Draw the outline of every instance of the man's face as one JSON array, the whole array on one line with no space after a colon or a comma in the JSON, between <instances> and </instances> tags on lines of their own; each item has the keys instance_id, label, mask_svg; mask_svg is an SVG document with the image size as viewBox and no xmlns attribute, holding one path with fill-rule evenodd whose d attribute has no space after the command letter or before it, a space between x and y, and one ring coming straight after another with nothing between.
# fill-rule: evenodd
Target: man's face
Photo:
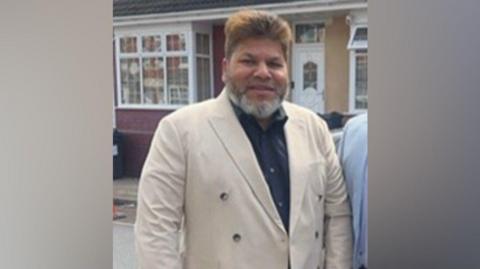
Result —
<instances>
[{"instance_id":1,"label":"man's face","mask_svg":"<svg viewBox=\"0 0 480 269\"><path fill-rule=\"evenodd\" d=\"M288 78L288 73L286 60L283 55L280 43L267 39L257 39L251 38L243 41L237 45L230 59L224 59L223 64L223 76L222 78L226 85L230 95L239 106L247 113L259 118L268 118L279 107L287 92Z\"/></svg>"}]
</instances>

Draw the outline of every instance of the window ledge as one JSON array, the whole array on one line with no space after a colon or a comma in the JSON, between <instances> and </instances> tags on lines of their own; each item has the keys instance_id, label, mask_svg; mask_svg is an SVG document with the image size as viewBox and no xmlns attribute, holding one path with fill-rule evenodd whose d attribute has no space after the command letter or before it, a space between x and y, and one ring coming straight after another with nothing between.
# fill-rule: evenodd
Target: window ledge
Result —
<instances>
[{"instance_id":1,"label":"window ledge","mask_svg":"<svg viewBox=\"0 0 480 269\"><path fill-rule=\"evenodd\" d=\"M189 105L187 104L185 105L120 105L116 106L116 109L123 109L142 110L176 110L183 107Z\"/></svg>"}]
</instances>

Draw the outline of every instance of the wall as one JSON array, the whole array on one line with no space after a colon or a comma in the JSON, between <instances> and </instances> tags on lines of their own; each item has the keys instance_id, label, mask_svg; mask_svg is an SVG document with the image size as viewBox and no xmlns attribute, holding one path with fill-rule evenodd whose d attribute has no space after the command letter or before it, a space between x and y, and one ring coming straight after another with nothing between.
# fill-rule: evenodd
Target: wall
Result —
<instances>
[{"instance_id":1,"label":"wall","mask_svg":"<svg viewBox=\"0 0 480 269\"><path fill-rule=\"evenodd\" d=\"M131 177L139 177L145 159L149 149L150 143L159 120L173 111L174 110L157 110L135 109L116 109L116 124L117 128L122 135L123 156L124 170L124 175Z\"/></svg>"},{"instance_id":2,"label":"wall","mask_svg":"<svg viewBox=\"0 0 480 269\"><path fill-rule=\"evenodd\" d=\"M346 49L349 37L349 27L345 21L345 16L337 16L332 18L332 21L326 25L325 52L325 67L326 89L326 112L336 111L343 112L348 112L348 102L349 56L347 48Z\"/></svg>"},{"instance_id":3,"label":"wall","mask_svg":"<svg viewBox=\"0 0 480 269\"><path fill-rule=\"evenodd\" d=\"M221 78L222 76L222 61L224 57L224 45L225 41L224 26L222 25L215 25L213 28L213 54L214 86L214 96L218 96L224 86L224 84Z\"/></svg>"}]
</instances>

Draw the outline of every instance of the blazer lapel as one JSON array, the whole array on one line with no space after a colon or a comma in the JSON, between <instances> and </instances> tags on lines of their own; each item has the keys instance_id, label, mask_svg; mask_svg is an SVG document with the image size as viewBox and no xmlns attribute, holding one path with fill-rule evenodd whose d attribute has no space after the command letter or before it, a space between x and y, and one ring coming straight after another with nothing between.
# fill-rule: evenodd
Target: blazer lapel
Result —
<instances>
[{"instance_id":1,"label":"blazer lapel","mask_svg":"<svg viewBox=\"0 0 480 269\"><path fill-rule=\"evenodd\" d=\"M275 207L267 184L262 173L252 147L232 108L225 90L223 90L221 94L217 99L218 107L218 112L209 117L209 122L230 157L246 181L266 212L271 218L281 229L285 231L278 213Z\"/></svg>"},{"instance_id":2,"label":"blazer lapel","mask_svg":"<svg viewBox=\"0 0 480 269\"><path fill-rule=\"evenodd\" d=\"M289 115L287 108L285 109L289 118L286 123L285 128L285 133L287 144L289 160L290 176L290 217L289 221L290 233L294 232L295 225L300 214L301 206L304 195L305 187L307 180L305 173L306 164L309 162L308 157L309 148L306 139L309 137L305 134L306 130L305 123L300 119L294 117Z\"/></svg>"}]
</instances>

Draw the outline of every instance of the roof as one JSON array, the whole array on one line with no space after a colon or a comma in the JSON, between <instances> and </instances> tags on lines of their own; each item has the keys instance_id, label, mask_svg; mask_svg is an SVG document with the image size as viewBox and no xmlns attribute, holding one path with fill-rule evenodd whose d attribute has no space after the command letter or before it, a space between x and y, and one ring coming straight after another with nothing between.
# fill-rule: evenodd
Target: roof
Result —
<instances>
[{"instance_id":1,"label":"roof","mask_svg":"<svg viewBox=\"0 0 480 269\"><path fill-rule=\"evenodd\" d=\"M170 13L175 12L210 9L230 7L248 6L280 3L299 2L305 2L305 0L113 0L113 16L116 17L141 15L152 14Z\"/></svg>"}]
</instances>

